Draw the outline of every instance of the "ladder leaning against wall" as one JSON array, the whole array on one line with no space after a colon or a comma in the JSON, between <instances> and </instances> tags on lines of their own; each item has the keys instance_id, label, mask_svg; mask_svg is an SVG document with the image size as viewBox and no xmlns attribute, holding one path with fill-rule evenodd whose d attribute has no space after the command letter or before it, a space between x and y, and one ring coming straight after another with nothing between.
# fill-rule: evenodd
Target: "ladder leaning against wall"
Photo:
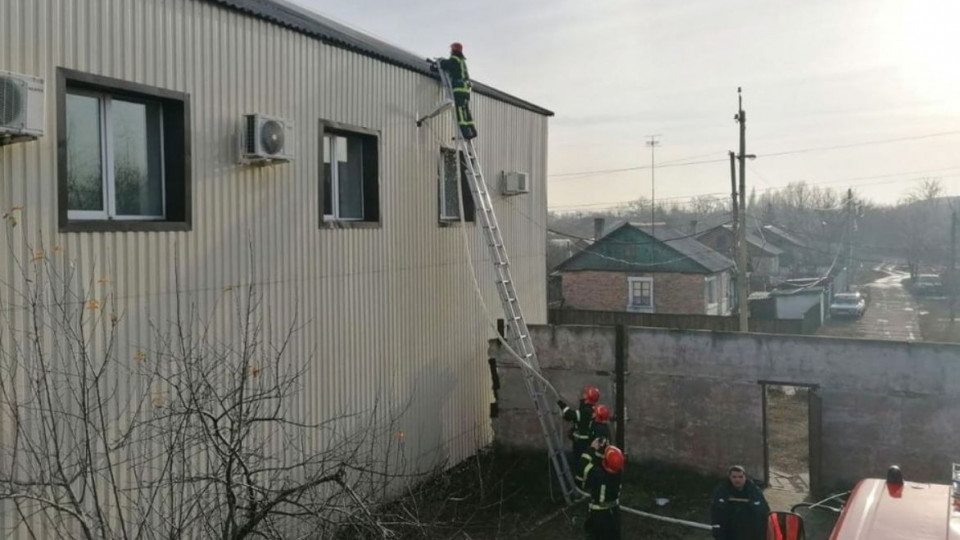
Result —
<instances>
[{"instance_id":1,"label":"ladder leaning against wall","mask_svg":"<svg viewBox=\"0 0 960 540\"><path fill-rule=\"evenodd\" d=\"M503 308L507 333L507 342L517 357L527 390L533 404L547 445L550 462L560 484L565 501L569 504L579 496L564 450L564 439L561 428L551 406L552 401L547 397L548 386L541 374L539 364L528 328L522 313L516 289L511 274L511 268L503 238L483 174L474 141L463 138L455 114L452 114L456 145L460 155L465 157L463 165L477 211L479 223L486 240L494 267L497 291ZM448 74L438 66L443 92L443 100L438 108L430 114L418 120L418 126L425 120L454 107L453 91Z\"/></svg>"}]
</instances>

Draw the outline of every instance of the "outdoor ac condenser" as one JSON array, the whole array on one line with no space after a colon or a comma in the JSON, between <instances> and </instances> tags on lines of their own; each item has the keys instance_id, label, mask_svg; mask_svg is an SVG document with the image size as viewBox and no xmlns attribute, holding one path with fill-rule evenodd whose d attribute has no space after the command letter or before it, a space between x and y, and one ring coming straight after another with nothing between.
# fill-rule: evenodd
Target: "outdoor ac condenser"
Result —
<instances>
[{"instance_id":1,"label":"outdoor ac condenser","mask_svg":"<svg viewBox=\"0 0 960 540\"><path fill-rule=\"evenodd\" d=\"M36 139L44 134L45 90L43 79L37 77L4 71L0 71L0 145Z\"/></svg>"},{"instance_id":2,"label":"outdoor ac condenser","mask_svg":"<svg viewBox=\"0 0 960 540\"><path fill-rule=\"evenodd\" d=\"M528 173L520 172L510 172L504 171L501 176L501 191L503 195L516 195L530 192L529 179Z\"/></svg>"},{"instance_id":3,"label":"outdoor ac condenser","mask_svg":"<svg viewBox=\"0 0 960 540\"><path fill-rule=\"evenodd\" d=\"M243 116L241 130L241 161L247 163L279 161L289 161L293 159L293 127L292 123L281 118L260 114L250 114Z\"/></svg>"}]
</instances>

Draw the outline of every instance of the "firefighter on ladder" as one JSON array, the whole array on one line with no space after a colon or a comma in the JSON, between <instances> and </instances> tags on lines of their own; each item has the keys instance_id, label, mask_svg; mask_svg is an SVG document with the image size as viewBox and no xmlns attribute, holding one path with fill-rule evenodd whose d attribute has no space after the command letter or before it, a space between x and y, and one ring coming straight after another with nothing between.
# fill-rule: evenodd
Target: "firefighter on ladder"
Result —
<instances>
[{"instance_id":1,"label":"firefighter on ladder","mask_svg":"<svg viewBox=\"0 0 960 540\"><path fill-rule=\"evenodd\" d=\"M569 436L572 441L572 453L569 457L568 462L572 468L575 476L580 476L578 467L583 453L587 451L590 443L590 430L595 406L600 398L599 389L593 386L584 386L579 404L576 409L569 407L567 403L561 399L556 402L562 410L563 419L573 423Z\"/></svg>"},{"instance_id":2,"label":"firefighter on ladder","mask_svg":"<svg viewBox=\"0 0 960 540\"><path fill-rule=\"evenodd\" d=\"M470 81L467 65L463 52L463 46L458 41L450 45L450 58L439 60L440 68L447 72L451 81L458 124L463 138L468 140L477 137L477 131L469 107L472 85Z\"/></svg>"},{"instance_id":3,"label":"firefighter on ladder","mask_svg":"<svg viewBox=\"0 0 960 540\"><path fill-rule=\"evenodd\" d=\"M590 460L584 472L585 479L584 486L590 497L588 518L585 523L585 529L590 540L621 540L619 500L622 472L625 461L624 453L614 445L606 445L601 458L593 453L583 454L590 456ZM597 438L590 447L599 452L600 442Z\"/></svg>"}]
</instances>

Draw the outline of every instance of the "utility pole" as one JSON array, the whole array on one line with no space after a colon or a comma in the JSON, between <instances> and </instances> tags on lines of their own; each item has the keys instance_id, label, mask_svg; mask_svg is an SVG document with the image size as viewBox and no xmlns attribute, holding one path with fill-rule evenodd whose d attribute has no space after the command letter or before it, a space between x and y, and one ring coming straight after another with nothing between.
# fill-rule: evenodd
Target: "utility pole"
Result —
<instances>
[{"instance_id":1,"label":"utility pole","mask_svg":"<svg viewBox=\"0 0 960 540\"><path fill-rule=\"evenodd\" d=\"M739 206L738 202L737 183L735 156L735 152L729 151L731 178L731 188L733 220L734 234L737 235L737 231L739 224L739 212L738 210Z\"/></svg>"},{"instance_id":2,"label":"utility pole","mask_svg":"<svg viewBox=\"0 0 960 540\"><path fill-rule=\"evenodd\" d=\"M749 291L748 260L746 236L747 211L746 202L745 159L747 160L745 135L746 127L746 115L742 105L742 90L738 86L738 112L734 119L739 123L740 144L739 159L739 218L737 230L737 257L736 263L738 275L738 281L739 327L741 332L749 332L749 308L748 301Z\"/></svg>"},{"instance_id":3,"label":"utility pole","mask_svg":"<svg viewBox=\"0 0 960 540\"><path fill-rule=\"evenodd\" d=\"M740 225L739 208L737 188L736 163L736 155L734 151L729 151L731 179L731 190L734 240L733 245L733 252L735 257L739 259L739 233ZM737 298L737 312L739 313L741 309L739 292Z\"/></svg>"},{"instance_id":4,"label":"utility pole","mask_svg":"<svg viewBox=\"0 0 960 540\"><path fill-rule=\"evenodd\" d=\"M854 278L853 260L852 255L853 244L852 239L854 228L854 216L853 193L852 188L848 188L846 205L847 219L846 236L846 267L847 271L846 282L844 290L849 293L851 283Z\"/></svg>"},{"instance_id":5,"label":"utility pole","mask_svg":"<svg viewBox=\"0 0 960 540\"><path fill-rule=\"evenodd\" d=\"M949 283L950 291L950 319L951 323L955 323L955 318L957 289L956 268L956 243L958 220L957 210L953 210L951 222L951 249L950 272L950 279Z\"/></svg>"},{"instance_id":6,"label":"utility pole","mask_svg":"<svg viewBox=\"0 0 960 540\"><path fill-rule=\"evenodd\" d=\"M651 150L651 232L655 233L656 222L655 211L656 213L655 190L655 147L661 143L655 139L661 135L657 134L658 135L649 135L649 140L645 143Z\"/></svg>"}]
</instances>

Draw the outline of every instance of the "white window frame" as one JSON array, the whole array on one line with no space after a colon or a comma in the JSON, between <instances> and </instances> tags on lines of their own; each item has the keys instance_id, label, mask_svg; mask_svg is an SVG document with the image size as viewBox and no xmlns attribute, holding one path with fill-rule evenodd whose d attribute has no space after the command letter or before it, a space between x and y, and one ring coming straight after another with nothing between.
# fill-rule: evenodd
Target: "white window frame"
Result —
<instances>
[{"instance_id":1,"label":"white window frame","mask_svg":"<svg viewBox=\"0 0 960 540\"><path fill-rule=\"evenodd\" d=\"M628 295L627 310L631 312L648 313L655 313L655 302L654 279L653 277L628 277ZM650 306L636 305L634 303L634 283L639 283L649 283L650 293Z\"/></svg>"},{"instance_id":2,"label":"white window frame","mask_svg":"<svg viewBox=\"0 0 960 540\"><path fill-rule=\"evenodd\" d=\"M339 137L350 138L350 134L337 131L328 131L323 133L324 140L323 143L324 159L330 157L331 210L333 214L328 214L324 213L324 221L337 221L344 222L353 221L360 222L365 220L365 206L366 202L364 198L364 167L362 158L360 165L360 197L361 217L340 217L339 200L339 168L335 166L336 162L336 149L334 145L334 138Z\"/></svg>"},{"instance_id":3,"label":"white window frame","mask_svg":"<svg viewBox=\"0 0 960 540\"><path fill-rule=\"evenodd\" d=\"M706 307L706 314L711 315L719 315L719 296L719 283L715 274L704 278L704 295ZM709 291L712 285L713 291L713 302L711 302Z\"/></svg>"},{"instance_id":4,"label":"white window frame","mask_svg":"<svg viewBox=\"0 0 960 540\"><path fill-rule=\"evenodd\" d=\"M453 148L441 148L439 164L439 195L440 217L440 221L461 221L461 216L459 215L460 207L459 201L456 207L456 215L446 214L446 185L447 181L446 174L446 159L445 152L453 152L456 163L456 172L455 185L457 186L458 196L462 198L461 188L460 151Z\"/></svg>"},{"instance_id":5,"label":"white window frame","mask_svg":"<svg viewBox=\"0 0 960 540\"><path fill-rule=\"evenodd\" d=\"M113 96L106 92L67 90L67 94L79 95L96 98L100 104L99 133L101 144L101 165L103 204L104 210L99 211L89 210L67 210L68 220L87 221L96 220L141 221L166 220L166 180L165 161L163 105L154 101L137 99L128 101L135 103L154 104L159 108L159 126L161 198L162 213L158 215L120 215L116 213L114 152L110 124Z\"/></svg>"}]
</instances>

